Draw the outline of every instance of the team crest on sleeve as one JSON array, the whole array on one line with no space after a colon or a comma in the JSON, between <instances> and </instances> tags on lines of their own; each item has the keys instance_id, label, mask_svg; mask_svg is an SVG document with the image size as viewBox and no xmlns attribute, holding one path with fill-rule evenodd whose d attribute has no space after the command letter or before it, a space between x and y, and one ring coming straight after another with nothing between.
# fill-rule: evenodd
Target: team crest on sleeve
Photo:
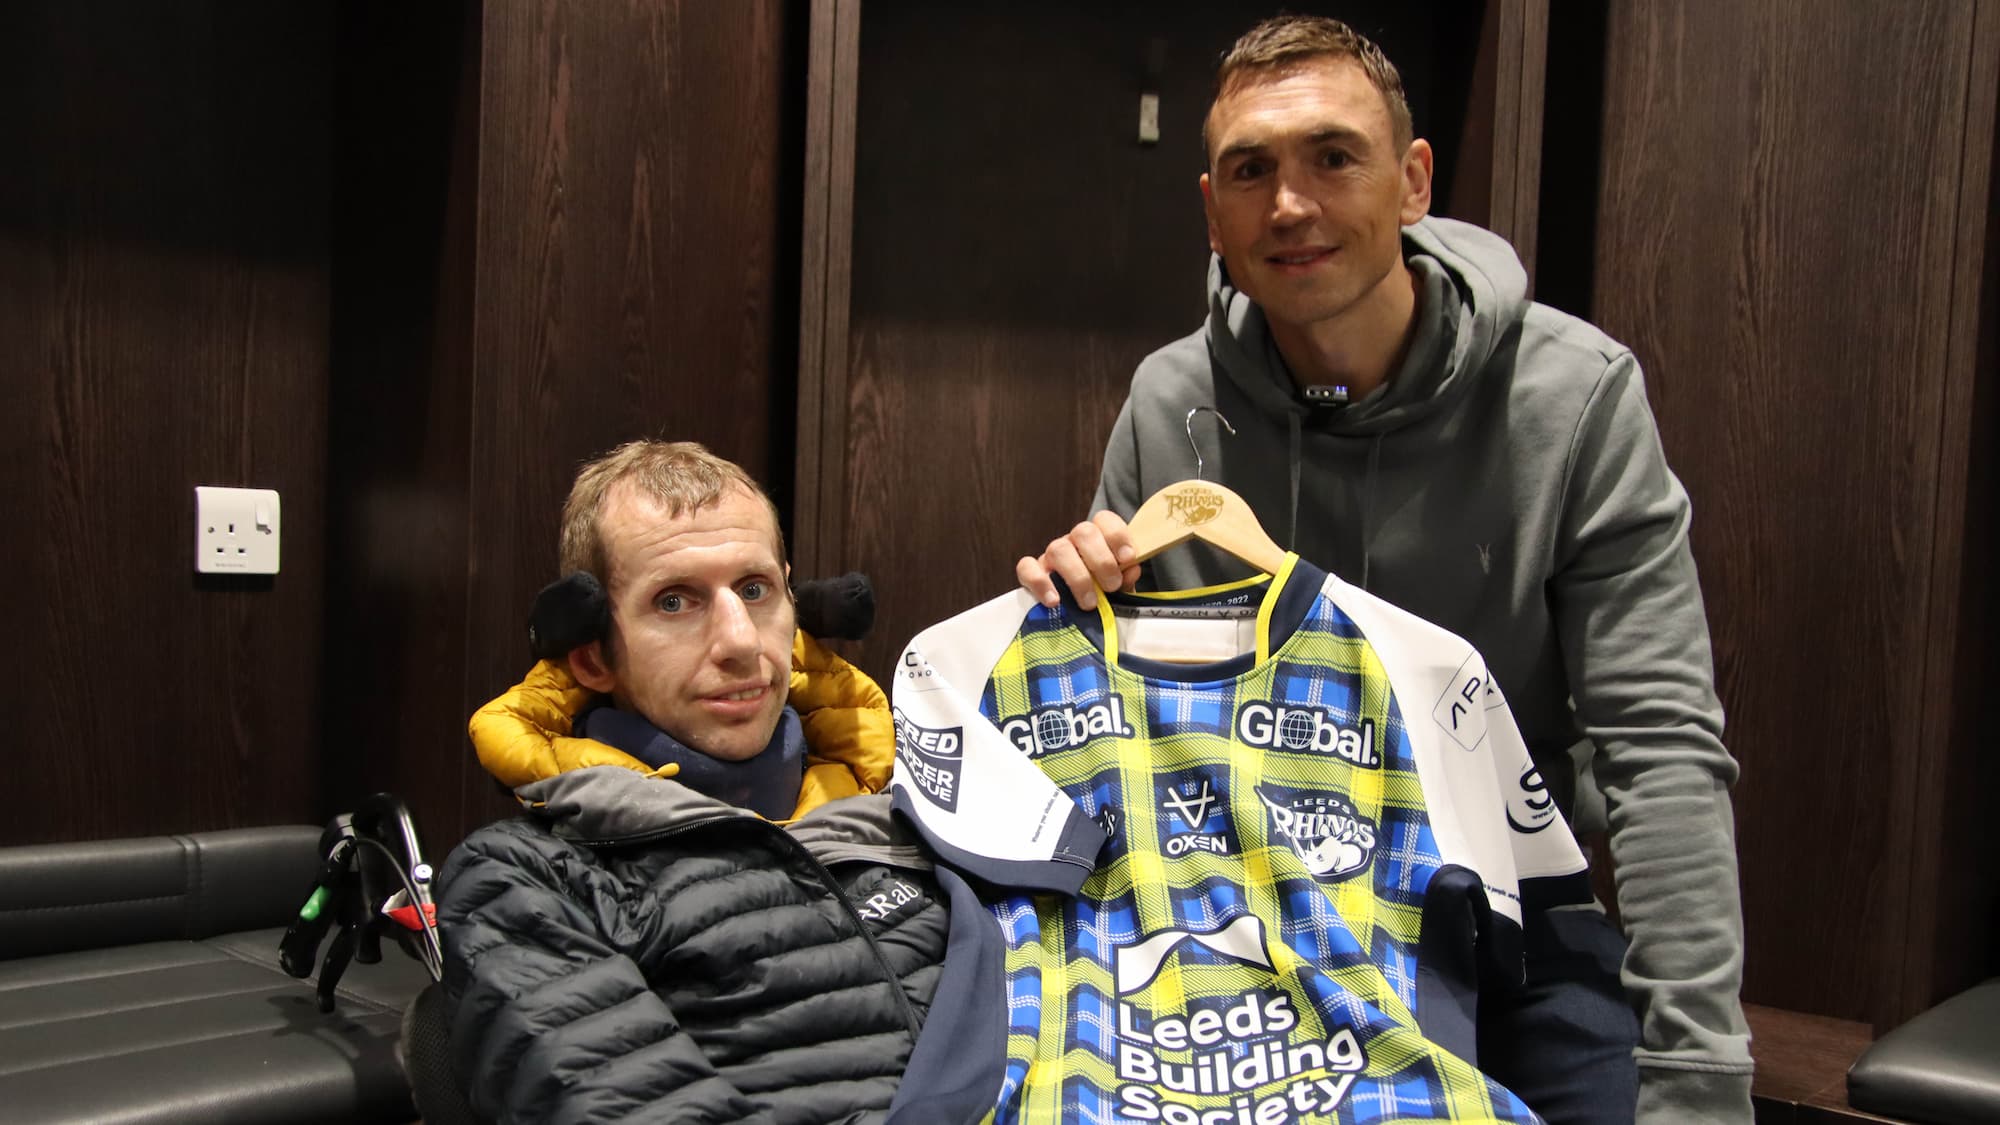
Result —
<instances>
[{"instance_id":1,"label":"team crest on sleeve","mask_svg":"<svg viewBox=\"0 0 2000 1125\"><path fill-rule=\"evenodd\" d=\"M956 811L963 757L963 727L930 728L915 724L898 708L894 713L895 737L899 776L912 784L936 805L948 811Z\"/></svg>"},{"instance_id":2,"label":"team crest on sleeve","mask_svg":"<svg viewBox=\"0 0 2000 1125\"><path fill-rule=\"evenodd\" d=\"M1256 792L1269 812L1274 834L1285 839L1309 872L1320 881L1339 881L1367 868L1378 844L1378 826L1336 793L1309 791L1288 792L1270 787L1259 787Z\"/></svg>"}]
</instances>

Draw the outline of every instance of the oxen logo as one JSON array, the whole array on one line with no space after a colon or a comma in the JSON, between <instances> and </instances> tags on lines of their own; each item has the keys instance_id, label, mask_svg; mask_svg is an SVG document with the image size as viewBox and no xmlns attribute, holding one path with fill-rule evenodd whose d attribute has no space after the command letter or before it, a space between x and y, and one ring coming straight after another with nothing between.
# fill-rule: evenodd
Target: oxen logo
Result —
<instances>
[{"instance_id":1,"label":"oxen logo","mask_svg":"<svg viewBox=\"0 0 2000 1125\"><path fill-rule=\"evenodd\" d=\"M1197 851L1228 855L1233 849L1226 831L1225 817L1214 814L1223 803L1208 777L1200 777L1170 782L1161 786L1159 805L1166 816L1162 817L1163 836L1160 847L1170 856L1180 856Z\"/></svg>"},{"instance_id":2,"label":"oxen logo","mask_svg":"<svg viewBox=\"0 0 2000 1125\"><path fill-rule=\"evenodd\" d=\"M1210 810L1216 803L1209 781L1203 778L1197 788L1191 785L1175 788L1170 787L1162 801L1162 806L1175 814L1191 829L1199 830L1204 826Z\"/></svg>"},{"instance_id":3,"label":"oxen logo","mask_svg":"<svg viewBox=\"0 0 2000 1125\"><path fill-rule=\"evenodd\" d=\"M1323 881L1338 881L1368 867L1377 844L1377 826L1341 797L1331 793L1306 791L1288 794L1260 787L1256 792L1269 811L1274 831L1285 839L1313 876Z\"/></svg>"},{"instance_id":4,"label":"oxen logo","mask_svg":"<svg viewBox=\"0 0 2000 1125\"><path fill-rule=\"evenodd\" d=\"M1221 494L1211 488L1195 484L1191 484L1165 496L1168 518L1187 526L1197 526L1211 521L1219 515L1226 502Z\"/></svg>"},{"instance_id":5,"label":"oxen logo","mask_svg":"<svg viewBox=\"0 0 2000 1125\"><path fill-rule=\"evenodd\" d=\"M1538 768L1529 762L1521 772L1514 790L1508 796L1506 814L1508 822L1515 831L1525 834L1537 833L1547 828L1556 818L1555 802Z\"/></svg>"},{"instance_id":6,"label":"oxen logo","mask_svg":"<svg viewBox=\"0 0 2000 1125\"><path fill-rule=\"evenodd\" d=\"M896 735L897 779L912 784L935 804L947 811L955 812L960 788L963 748L962 727L927 728L911 722L899 708L893 715Z\"/></svg>"}]
</instances>

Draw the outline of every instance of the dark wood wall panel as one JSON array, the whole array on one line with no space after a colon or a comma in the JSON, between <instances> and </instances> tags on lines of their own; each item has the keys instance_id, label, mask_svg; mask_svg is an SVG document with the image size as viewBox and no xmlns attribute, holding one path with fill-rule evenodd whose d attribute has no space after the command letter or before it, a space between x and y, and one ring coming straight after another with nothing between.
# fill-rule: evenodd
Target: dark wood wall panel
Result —
<instances>
[{"instance_id":1,"label":"dark wood wall panel","mask_svg":"<svg viewBox=\"0 0 2000 1125\"><path fill-rule=\"evenodd\" d=\"M1990 155L1991 133L1967 135L1967 106L1993 94L1970 87L1974 4L1824 3L1792 1L1740 6L1659 2L1610 6L1606 37L1603 154L1594 289L1595 318L1640 355L1671 459L1695 501L1694 541L1710 615L1731 746L1744 766L1736 802L1749 943L1745 998L1754 1002L1882 1024L1908 1012L1899 984L1906 944L1930 939L1906 928L1938 892L1913 865L1917 777L1946 750L1925 728L1925 709L1950 700L1925 678L1935 634L1927 607L1958 592L1933 585L1936 553L1956 551L1960 513L1938 511L1939 485L1965 465L1940 461L1950 363L1955 289L1963 249L1959 195L1969 148Z\"/></svg>"},{"instance_id":2,"label":"dark wood wall panel","mask_svg":"<svg viewBox=\"0 0 2000 1125\"><path fill-rule=\"evenodd\" d=\"M1086 515L1107 437L1135 366L1146 354L1199 327L1205 313L1206 238L1197 180L1205 164L1199 136L1220 52L1277 4L1212 5L997 3L943 5L867 0L860 19L851 274L829 282L849 286L846 346L826 384L844 406L829 430L847 443L832 462L846 482L837 506L824 501L815 550L873 576L880 610L874 634L858 648L861 666L880 678L915 630L1012 587L1012 563ZM1474 78L1482 8L1349 3L1305 5L1345 18L1380 41L1402 69L1419 128L1439 147L1438 211L1491 205L1495 193L1472 182L1491 175L1493 128L1468 128L1467 118L1492 111L1497 86L1521 84L1519 12L1510 7L1516 55L1490 44L1482 78ZM1139 144L1136 119L1151 52L1160 52L1161 142ZM1461 143L1477 148L1479 168L1457 168Z\"/></svg>"},{"instance_id":3,"label":"dark wood wall panel","mask_svg":"<svg viewBox=\"0 0 2000 1125\"><path fill-rule=\"evenodd\" d=\"M47 1L6 5L0 16L0 151L7 153L0 181L0 479L10 494L0 565L10 577L0 608L14 630L0 662L0 703L10 717L12 781L27 798L0 825L0 843L40 842L308 819L314 809L318 751L328 297L330 10L322 6L198 3L120 6L114 16L92 6ZM283 572L273 579L196 580L192 564L193 487L201 483L278 488L284 500Z\"/></svg>"},{"instance_id":4,"label":"dark wood wall panel","mask_svg":"<svg viewBox=\"0 0 2000 1125\"><path fill-rule=\"evenodd\" d=\"M1919 737L1930 750L1910 780L1914 792L1908 817L1914 882L1899 992L1881 1007L1891 1016L1920 1010L2000 971L2000 835L1984 830L1991 798L2000 792L2000 760L1983 715L1995 662L1995 601L1989 588L1993 559L1993 450L2000 447L2000 419L1995 399L2000 357L2000 177L2000 7L1976 3L1972 20L1951 276L1944 350L1946 371L1937 449L1940 470L1933 541L1925 679L1926 703Z\"/></svg>"},{"instance_id":5,"label":"dark wood wall panel","mask_svg":"<svg viewBox=\"0 0 2000 1125\"><path fill-rule=\"evenodd\" d=\"M474 266L472 225L477 199L479 7L468 0L409 6L397 0L342 0L339 12L332 325L334 378L328 401L329 441L325 754L320 791L327 816L378 790L399 794L409 806L434 860L463 832L465 777L476 768L466 747L465 681Z\"/></svg>"},{"instance_id":6,"label":"dark wood wall panel","mask_svg":"<svg viewBox=\"0 0 2000 1125\"><path fill-rule=\"evenodd\" d=\"M516 681L529 665L523 624L533 592L555 576L557 516L578 462L621 441L645 435L699 440L767 482L791 480L790 452L772 441L775 416L792 411L790 373L796 360L798 199L805 28L800 4L633 1L625 3L488 4L483 10L467 565L464 713ZM476 769L467 775L465 827L509 807Z\"/></svg>"}]
</instances>

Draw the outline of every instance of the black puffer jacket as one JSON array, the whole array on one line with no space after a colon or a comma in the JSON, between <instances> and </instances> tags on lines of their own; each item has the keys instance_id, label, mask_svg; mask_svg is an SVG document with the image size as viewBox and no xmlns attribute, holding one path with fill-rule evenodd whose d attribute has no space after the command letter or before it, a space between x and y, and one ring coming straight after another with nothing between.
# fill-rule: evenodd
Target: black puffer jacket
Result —
<instances>
[{"instance_id":1,"label":"black puffer jacket","mask_svg":"<svg viewBox=\"0 0 2000 1125\"><path fill-rule=\"evenodd\" d=\"M477 1111L504 1121L858 1122L884 1119L936 986L948 921L924 854L894 825L884 796L860 796L825 804L783 827L668 781L612 765L566 772L517 790L532 815L481 829L455 850L441 874L440 921L446 944L454 1062Z\"/></svg>"}]
</instances>

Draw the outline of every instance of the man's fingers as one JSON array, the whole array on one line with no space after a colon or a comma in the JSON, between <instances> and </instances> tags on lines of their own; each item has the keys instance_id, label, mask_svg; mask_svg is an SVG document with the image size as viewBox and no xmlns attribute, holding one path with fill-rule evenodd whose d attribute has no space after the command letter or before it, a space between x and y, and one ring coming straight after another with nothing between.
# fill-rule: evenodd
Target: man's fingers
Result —
<instances>
[{"instance_id":1,"label":"man's fingers","mask_svg":"<svg viewBox=\"0 0 2000 1125\"><path fill-rule=\"evenodd\" d=\"M1069 533L1068 542L1075 550L1087 572L1077 578L1091 580L1106 591L1114 591L1123 587L1123 565L1101 529L1094 523L1080 523ZM1069 580L1069 575L1065 573L1065 581Z\"/></svg>"},{"instance_id":2,"label":"man's fingers","mask_svg":"<svg viewBox=\"0 0 2000 1125\"><path fill-rule=\"evenodd\" d=\"M1120 564L1128 565L1128 569L1137 570L1133 561L1134 551L1131 546L1128 525L1122 517L1110 510L1101 510L1093 515L1091 523ZM1136 574L1128 577L1128 582L1136 580Z\"/></svg>"},{"instance_id":3,"label":"man's fingers","mask_svg":"<svg viewBox=\"0 0 2000 1125\"><path fill-rule=\"evenodd\" d=\"M1052 607L1058 604L1059 597L1049 576L1049 570L1035 557L1024 556L1017 561L1015 574L1019 584L1043 604Z\"/></svg>"},{"instance_id":4,"label":"man's fingers","mask_svg":"<svg viewBox=\"0 0 2000 1125\"><path fill-rule=\"evenodd\" d=\"M1041 564L1049 571L1060 575L1081 608L1088 609L1095 607L1095 596L1092 585L1092 570L1080 554L1072 536L1051 541L1040 560ZM1044 604L1053 606L1055 601L1045 597Z\"/></svg>"},{"instance_id":5,"label":"man's fingers","mask_svg":"<svg viewBox=\"0 0 2000 1125\"><path fill-rule=\"evenodd\" d=\"M1096 513L1090 521L1076 524L1066 536L1051 541L1040 558L1022 557L1015 566L1018 583L1045 605L1053 607L1060 601L1051 576L1060 575L1081 609L1096 608L1095 588L1111 591L1132 587L1139 575L1125 520L1109 510Z\"/></svg>"}]
</instances>

